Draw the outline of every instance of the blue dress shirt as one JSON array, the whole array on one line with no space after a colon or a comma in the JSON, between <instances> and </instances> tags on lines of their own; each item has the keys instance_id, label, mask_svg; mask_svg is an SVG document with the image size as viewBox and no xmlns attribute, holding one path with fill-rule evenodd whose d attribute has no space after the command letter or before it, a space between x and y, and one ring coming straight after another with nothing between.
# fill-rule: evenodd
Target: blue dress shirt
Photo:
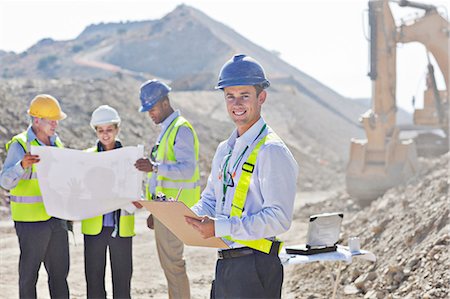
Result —
<instances>
[{"instance_id":1,"label":"blue dress shirt","mask_svg":"<svg viewBox=\"0 0 450 299\"><path fill-rule=\"evenodd\" d=\"M19 182L23 175L26 175L25 169L22 167L21 162L25 154L23 147L17 142L15 142L10 145L4 164L2 171L0 174L0 186L6 190L10 190L14 188ZM40 141L35 134L31 126L29 126L27 130L27 138L30 143L36 139L40 145L45 145L44 142ZM51 146L55 146L57 136L56 134L52 136L51 135L50 140ZM28 149L29 152L32 149Z\"/></svg>"},{"instance_id":2,"label":"blue dress shirt","mask_svg":"<svg viewBox=\"0 0 450 299\"><path fill-rule=\"evenodd\" d=\"M158 175L170 178L174 180L190 179L194 174L196 166L196 157L194 145L194 137L193 132L188 128L183 126L178 129L177 134L175 138L174 151L176 159L176 163L170 164L166 164L158 163ZM161 123L158 125L162 128L157 140L158 145L166 131L172 122L180 115L180 111L176 110ZM157 175L153 175L149 182L149 190L153 195L155 192Z\"/></svg>"},{"instance_id":3,"label":"blue dress shirt","mask_svg":"<svg viewBox=\"0 0 450 299\"><path fill-rule=\"evenodd\" d=\"M205 215L215 218L215 237L230 236L235 239L252 240L263 238L272 238L288 230L291 224L295 197L298 172L298 165L288 148L282 141L271 140L262 145L259 152L247 196L242 217L230 217L231 206L234 195L235 188L242 172L242 166L258 142L272 130L268 125L264 128L265 122L262 117L240 137L235 129L229 139L219 144L213 160L211 169L206 188L202 193L200 201L191 209L199 215ZM224 165L228 165L228 169L225 173L231 174L236 171L232 184L229 175L224 177ZM224 240L232 248L242 247L243 245ZM245 146L250 147L244 153ZM224 189L224 182L228 187Z\"/></svg>"}]
</instances>

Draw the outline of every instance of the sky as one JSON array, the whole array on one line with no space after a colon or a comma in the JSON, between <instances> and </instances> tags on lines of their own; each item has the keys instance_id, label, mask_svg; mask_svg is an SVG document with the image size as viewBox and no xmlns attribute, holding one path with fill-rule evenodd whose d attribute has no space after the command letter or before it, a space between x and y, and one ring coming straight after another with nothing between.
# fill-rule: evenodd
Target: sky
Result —
<instances>
[{"instance_id":1,"label":"sky","mask_svg":"<svg viewBox=\"0 0 450 299\"><path fill-rule=\"evenodd\" d=\"M342 95L351 98L371 98L371 81L367 75L369 68L367 1L359 0L227 0L127 0L46 0L0 0L0 50L22 52L43 38L51 38L55 40L68 40L76 38L87 25L100 23L159 19L171 11L178 5L183 3L199 9L214 19L230 27L248 39L268 50L278 52L282 59L326 85ZM416 105L420 106L424 89L427 59L424 45L413 43L397 46L397 105L408 111L412 111L411 98L416 96ZM395 4L391 4L395 20L410 19L422 12L419 10L399 7ZM449 12L450 0L416 0L417 2L430 3L442 7L441 11ZM442 76L438 76L438 87L444 88Z\"/></svg>"}]
</instances>

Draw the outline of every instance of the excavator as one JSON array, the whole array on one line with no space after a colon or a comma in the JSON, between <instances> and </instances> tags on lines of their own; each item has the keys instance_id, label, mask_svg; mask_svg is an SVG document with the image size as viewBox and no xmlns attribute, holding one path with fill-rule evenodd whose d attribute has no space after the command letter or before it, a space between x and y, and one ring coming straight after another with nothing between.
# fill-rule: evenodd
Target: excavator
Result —
<instances>
[{"instance_id":1,"label":"excavator","mask_svg":"<svg viewBox=\"0 0 450 299\"><path fill-rule=\"evenodd\" d=\"M382 195L389 189L414 176L418 170L418 152L427 155L427 153L440 154L447 152L449 144L448 140L449 126L448 116L449 104L449 53L448 49L450 29L448 21L439 13L437 7L432 5L403 0L395 1L400 7L412 7L426 12L422 15L409 22L397 26L389 5L389 0L369 0L370 52L370 71L368 75L372 82L372 108L359 117L366 134L366 139L351 139L350 156L346 171L346 186L348 194L360 200L370 201ZM425 46L428 59L427 88L424 93L423 108L415 110L413 115L414 125L418 133L415 139L404 139L400 137L403 129L396 125L396 49L398 44L416 42ZM433 66L429 55L433 56L444 78L446 90L438 90Z\"/></svg>"}]
</instances>

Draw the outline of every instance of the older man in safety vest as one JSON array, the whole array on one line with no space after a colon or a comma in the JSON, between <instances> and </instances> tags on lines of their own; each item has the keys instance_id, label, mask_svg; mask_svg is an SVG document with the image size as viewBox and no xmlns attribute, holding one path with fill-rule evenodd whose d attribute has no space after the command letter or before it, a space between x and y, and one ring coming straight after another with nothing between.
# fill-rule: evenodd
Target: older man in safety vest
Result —
<instances>
[{"instance_id":1,"label":"older man in safety vest","mask_svg":"<svg viewBox=\"0 0 450 299\"><path fill-rule=\"evenodd\" d=\"M261 109L267 94L265 90L270 84L261 65L251 57L244 55L237 55L223 65L220 73L217 88L223 90L228 114L236 126L230 137L219 145L214 157L208 182L199 202L193 209L198 215L205 215L202 220L186 217L186 221L202 234L204 238L216 236L224 239L231 249L220 250L211 292L211 298L280 298L283 279L283 269L278 255L280 243L275 236L284 232L290 227L296 190L298 167L297 163L284 143L266 123L261 116Z\"/></svg>"},{"instance_id":2,"label":"older man in safety vest","mask_svg":"<svg viewBox=\"0 0 450 299\"><path fill-rule=\"evenodd\" d=\"M48 283L51 298L69 298L69 291L67 280L69 269L69 250L67 228L67 221L48 216L44 206L36 174L35 164L40 161L39 156L30 154L31 145L38 146L50 146L63 147L63 144L55 132L59 121L67 117L61 109L58 101L50 95L42 94L35 97L31 102L28 112L31 118L30 125L27 130L15 136L6 144L7 156L0 177L0 186L10 191L11 216L14 221L20 247L19 270L19 298L37 298L36 285L42 261L48 274Z\"/></svg>"},{"instance_id":3,"label":"older man in safety vest","mask_svg":"<svg viewBox=\"0 0 450 299\"><path fill-rule=\"evenodd\" d=\"M161 127L160 133L152 150L150 159L139 159L135 165L137 169L148 173L148 183L146 187L147 199L151 200L160 193L164 194L167 198L176 197L181 187L182 191L178 199L190 207L198 201L200 194L198 161L199 157L199 143L196 132L192 126L178 111L174 111L170 103L168 95L171 89L164 83L157 80L150 80L142 84L140 91L141 108L139 112L147 112L152 121ZM149 228L154 229L158 255L168 283L168 292L169 298L190 298L190 288L183 254L184 246L182 242L160 222L150 214L148 221Z\"/></svg>"}]
</instances>

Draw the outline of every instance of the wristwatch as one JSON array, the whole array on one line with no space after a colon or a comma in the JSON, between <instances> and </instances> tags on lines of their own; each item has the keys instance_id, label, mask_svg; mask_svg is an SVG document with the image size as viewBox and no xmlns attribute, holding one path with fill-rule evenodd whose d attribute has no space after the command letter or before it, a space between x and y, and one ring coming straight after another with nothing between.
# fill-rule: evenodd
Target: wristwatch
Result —
<instances>
[{"instance_id":1,"label":"wristwatch","mask_svg":"<svg viewBox=\"0 0 450 299\"><path fill-rule=\"evenodd\" d=\"M153 173L157 173L158 171L158 164L154 163L156 164L153 164Z\"/></svg>"}]
</instances>

